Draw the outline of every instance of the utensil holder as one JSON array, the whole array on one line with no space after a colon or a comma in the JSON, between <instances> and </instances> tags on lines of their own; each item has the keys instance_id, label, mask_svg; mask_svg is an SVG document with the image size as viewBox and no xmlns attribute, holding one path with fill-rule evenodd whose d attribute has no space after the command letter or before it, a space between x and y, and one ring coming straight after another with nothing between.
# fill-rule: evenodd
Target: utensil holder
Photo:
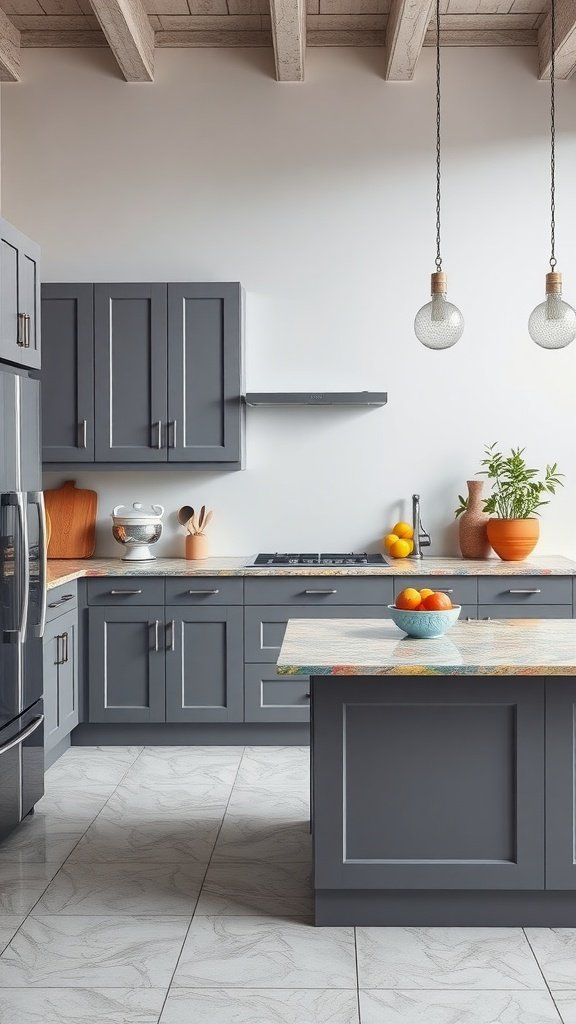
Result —
<instances>
[{"instance_id":1,"label":"utensil holder","mask_svg":"<svg viewBox=\"0 0 576 1024\"><path fill-rule=\"evenodd\" d=\"M201 560L208 557L208 537L203 534L190 534L186 537L185 548L185 557L189 560Z\"/></svg>"}]
</instances>

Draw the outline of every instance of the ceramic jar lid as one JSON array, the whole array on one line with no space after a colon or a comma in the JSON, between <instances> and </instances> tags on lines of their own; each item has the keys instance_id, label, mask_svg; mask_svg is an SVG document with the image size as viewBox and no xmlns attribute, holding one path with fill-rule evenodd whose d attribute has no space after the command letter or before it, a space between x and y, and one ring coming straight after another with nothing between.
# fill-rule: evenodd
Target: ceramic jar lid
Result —
<instances>
[{"instance_id":1,"label":"ceramic jar lid","mask_svg":"<svg viewBox=\"0 0 576 1024\"><path fill-rule=\"evenodd\" d=\"M165 512L164 507L160 505L145 505L140 502L134 502L131 506L127 505L118 505L113 510L112 517L114 521L121 524L126 523L135 525L140 524L146 524L159 521Z\"/></svg>"}]
</instances>

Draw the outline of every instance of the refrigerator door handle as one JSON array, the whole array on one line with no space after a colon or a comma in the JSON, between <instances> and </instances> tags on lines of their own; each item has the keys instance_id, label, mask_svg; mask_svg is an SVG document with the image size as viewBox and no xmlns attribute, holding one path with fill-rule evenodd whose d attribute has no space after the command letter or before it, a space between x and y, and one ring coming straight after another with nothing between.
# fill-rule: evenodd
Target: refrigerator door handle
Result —
<instances>
[{"instance_id":1,"label":"refrigerator door handle","mask_svg":"<svg viewBox=\"0 0 576 1024\"><path fill-rule=\"evenodd\" d=\"M5 642L24 643L28 612L29 592L29 566L28 562L29 552L25 510L25 499L22 492L10 492L2 496L2 505L15 508L19 535L18 542L14 544L16 557L16 550L19 555L19 565L15 565L14 582L20 590L19 615L19 622L16 629L4 630L3 634Z\"/></svg>"},{"instance_id":2,"label":"refrigerator door handle","mask_svg":"<svg viewBox=\"0 0 576 1024\"><path fill-rule=\"evenodd\" d=\"M36 626L35 635L41 638L44 636L45 628L47 605L47 541L46 520L44 496L42 491L31 492L32 501L37 506L39 525L39 573L40 605L39 620Z\"/></svg>"},{"instance_id":3,"label":"refrigerator door handle","mask_svg":"<svg viewBox=\"0 0 576 1024\"><path fill-rule=\"evenodd\" d=\"M35 732L44 721L44 715L42 714L33 720L29 725L13 738L0 746L0 756L16 746L22 743L31 735Z\"/></svg>"},{"instance_id":4,"label":"refrigerator door handle","mask_svg":"<svg viewBox=\"0 0 576 1024\"><path fill-rule=\"evenodd\" d=\"M18 492L17 497L17 501L19 513L20 525L22 533L22 547L23 551L22 562L22 597L20 635L20 642L24 643L26 637L26 633L29 605L30 577L30 550L27 523L26 504L25 506L26 496L22 492Z\"/></svg>"}]
</instances>

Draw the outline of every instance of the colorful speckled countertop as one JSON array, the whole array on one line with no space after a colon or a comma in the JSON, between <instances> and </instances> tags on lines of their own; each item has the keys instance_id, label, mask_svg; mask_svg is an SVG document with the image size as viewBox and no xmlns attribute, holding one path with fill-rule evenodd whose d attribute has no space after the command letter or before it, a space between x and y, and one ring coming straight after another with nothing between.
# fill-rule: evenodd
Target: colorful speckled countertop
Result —
<instances>
[{"instance_id":1,"label":"colorful speckled countertop","mask_svg":"<svg viewBox=\"0 0 576 1024\"><path fill-rule=\"evenodd\" d=\"M480 561L451 558L398 559L381 566L313 568L257 567L253 565L254 555L209 558L201 561L189 561L183 558L160 558L147 562L127 562L120 559L53 559L48 561L48 589L83 577L178 576L228 576L232 577L347 576L471 575L475 576L536 575L576 576L576 562L560 556L540 557L522 562L504 562L496 558Z\"/></svg>"},{"instance_id":2,"label":"colorful speckled countertop","mask_svg":"<svg viewBox=\"0 0 576 1024\"><path fill-rule=\"evenodd\" d=\"M291 619L288 625L278 661L278 672L283 675L392 676L430 675L451 676L553 676L576 675L576 620L527 619L484 621L459 621L444 637L427 640L410 639L390 621L377 619Z\"/></svg>"}]
</instances>

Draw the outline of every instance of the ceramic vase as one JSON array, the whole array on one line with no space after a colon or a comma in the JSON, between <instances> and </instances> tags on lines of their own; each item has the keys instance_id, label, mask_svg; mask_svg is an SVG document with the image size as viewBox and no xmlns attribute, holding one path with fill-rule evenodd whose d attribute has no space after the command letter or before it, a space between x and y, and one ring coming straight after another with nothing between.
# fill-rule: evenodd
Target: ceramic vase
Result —
<instances>
[{"instance_id":1,"label":"ceramic vase","mask_svg":"<svg viewBox=\"0 0 576 1024\"><path fill-rule=\"evenodd\" d=\"M539 538L539 520L535 518L503 520L504 519L490 518L487 528L490 542L495 552L504 561L520 561L525 559L535 548Z\"/></svg>"},{"instance_id":2,"label":"ceramic vase","mask_svg":"<svg viewBox=\"0 0 576 1024\"><path fill-rule=\"evenodd\" d=\"M459 544L462 557L468 559L486 559L490 557L491 547L488 537L487 530L489 515L483 511L483 501L482 494L485 481L471 480L467 482L468 492L468 506L459 519Z\"/></svg>"},{"instance_id":3,"label":"ceramic vase","mask_svg":"<svg viewBox=\"0 0 576 1024\"><path fill-rule=\"evenodd\" d=\"M208 537L204 534L189 534L186 536L185 551L185 557L189 560L201 560L208 557Z\"/></svg>"}]
</instances>

